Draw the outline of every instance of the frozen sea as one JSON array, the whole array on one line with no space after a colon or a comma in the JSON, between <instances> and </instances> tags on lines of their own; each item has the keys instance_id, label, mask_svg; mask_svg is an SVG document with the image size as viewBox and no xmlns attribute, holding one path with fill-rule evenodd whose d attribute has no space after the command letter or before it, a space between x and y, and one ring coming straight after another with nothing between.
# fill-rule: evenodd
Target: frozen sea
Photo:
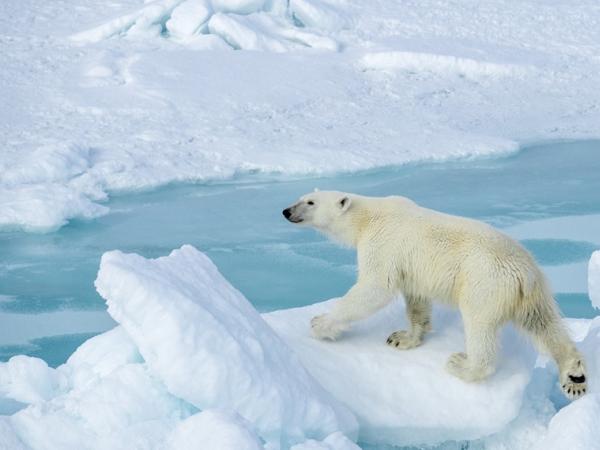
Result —
<instances>
[{"instance_id":1,"label":"frozen sea","mask_svg":"<svg viewBox=\"0 0 600 450\"><path fill-rule=\"evenodd\" d=\"M525 146L522 150L507 156L463 159L441 163L417 163L403 166L328 177L293 177L283 175L249 174L224 182L178 185L112 197L108 204L111 213L93 220L75 220L57 231L43 234L16 231L0 233L0 321L0 354L3 360L22 353L43 358L52 366L63 363L76 347L89 337L114 325L93 285L102 252L115 249L156 258L184 244L191 244L207 253L225 276L262 312L306 305L341 295L351 286L355 278L355 256L353 251L339 247L313 231L295 228L282 219L281 210L301 195L314 189L333 189L369 195L405 195L428 207L486 221L518 239L532 252L547 273L564 316L590 318L597 315L587 295L587 262L592 252L600 246L600 141L576 141Z\"/></svg>"}]
</instances>

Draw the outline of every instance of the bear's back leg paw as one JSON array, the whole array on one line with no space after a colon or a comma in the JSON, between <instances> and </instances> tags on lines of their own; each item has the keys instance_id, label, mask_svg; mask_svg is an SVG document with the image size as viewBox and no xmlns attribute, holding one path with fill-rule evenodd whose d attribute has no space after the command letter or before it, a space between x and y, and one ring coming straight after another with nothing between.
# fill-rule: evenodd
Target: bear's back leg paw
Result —
<instances>
[{"instance_id":1,"label":"bear's back leg paw","mask_svg":"<svg viewBox=\"0 0 600 450\"><path fill-rule=\"evenodd\" d=\"M571 400L577 399L587 392L587 381L585 373L585 365L581 359L574 359L564 366L566 367L561 371L560 380L561 387L565 395Z\"/></svg>"}]
</instances>

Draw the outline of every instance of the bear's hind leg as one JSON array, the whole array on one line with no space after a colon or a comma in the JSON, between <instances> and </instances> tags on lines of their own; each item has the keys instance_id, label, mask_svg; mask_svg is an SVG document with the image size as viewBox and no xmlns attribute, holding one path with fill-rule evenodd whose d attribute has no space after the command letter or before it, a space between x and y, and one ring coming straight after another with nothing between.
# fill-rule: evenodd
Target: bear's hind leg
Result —
<instances>
[{"instance_id":1,"label":"bear's hind leg","mask_svg":"<svg viewBox=\"0 0 600 450\"><path fill-rule=\"evenodd\" d=\"M493 319L487 320L483 317L476 315L471 315L463 313L463 318L465 334L466 353L456 353L451 355L447 362L446 368L453 375L467 382L476 382L481 381L489 376L495 371L495 367L497 346L497 335L498 323Z\"/></svg>"},{"instance_id":2,"label":"bear's hind leg","mask_svg":"<svg viewBox=\"0 0 600 450\"><path fill-rule=\"evenodd\" d=\"M391 334L387 340L387 344L393 347L404 350L413 348L421 345L425 334L431 330L431 300L426 298L415 296L406 296L406 310L408 319L410 323L410 329L397 331Z\"/></svg>"},{"instance_id":3,"label":"bear's hind leg","mask_svg":"<svg viewBox=\"0 0 600 450\"><path fill-rule=\"evenodd\" d=\"M559 372L559 382L566 397L572 400L584 395L587 390L586 369L584 360L566 331L555 305L554 300L548 297L547 301L538 301L528 308L520 317L519 324L532 335L534 342L540 351L551 355L557 364Z\"/></svg>"}]
</instances>

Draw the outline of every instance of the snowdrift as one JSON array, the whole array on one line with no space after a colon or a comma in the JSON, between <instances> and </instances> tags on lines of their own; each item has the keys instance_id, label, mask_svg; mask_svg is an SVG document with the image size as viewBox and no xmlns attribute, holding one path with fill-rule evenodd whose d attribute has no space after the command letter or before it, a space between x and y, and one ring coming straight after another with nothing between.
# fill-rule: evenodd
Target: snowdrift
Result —
<instances>
[{"instance_id":1,"label":"snowdrift","mask_svg":"<svg viewBox=\"0 0 600 450\"><path fill-rule=\"evenodd\" d=\"M85 342L63 365L54 370L37 358L19 356L0 364L0 405L5 416L0 416L0 448L23 449L192 449L200 441L206 449L230 449L357 450L353 440L394 445L435 444L450 440L479 440L491 448L554 448L591 448L598 439L595 423L600 417L600 403L596 386L600 378L600 320L568 322L588 360L591 393L582 399L567 405L551 401L556 383L554 366L540 358L508 327L502 335L503 351L496 375L482 384L466 384L446 374L443 367L448 354L462 349L462 328L457 312L435 308L434 331L421 348L401 352L384 345L386 335L406 325L401 301L358 325L338 342L318 342L307 335L309 318L329 308L329 302L260 316L242 295L227 282L204 254L187 245L169 255L154 260L115 251L104 254L96 284L118 326Z\"/></svg>"}]
</instances>

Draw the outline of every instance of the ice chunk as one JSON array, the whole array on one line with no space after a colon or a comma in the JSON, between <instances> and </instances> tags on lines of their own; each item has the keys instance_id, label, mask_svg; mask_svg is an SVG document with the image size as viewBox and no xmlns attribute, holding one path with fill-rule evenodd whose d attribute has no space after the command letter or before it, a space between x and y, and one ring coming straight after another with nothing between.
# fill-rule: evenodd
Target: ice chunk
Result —
<instances>
[{"instance_id":1,"label":"ice chunk","mask_svg":"<svg viewBox=\"0 0 600 450\"><path fill-rule=\"evenodd\" d=\"M34 403L39 403L54 397L58 393L65 381L61 374L49 367L46 362L38 358L30 357L22 355L12 357L7 363L0 363L0 395L20 402L29 404Z\"/></svg>"},{"instance_id":2,"label":"ice chunk","mask_svg":"<svg viewBox=\"0 0 600 450\"><path fill-rule=\"evenodd\" d=\"M158 0L146 4L137 11L114 19L104 24L71 36L72 41L82 44L96 42L117 35L122 35L139 37L166 36L197 49L214 49L214 46L199 45L189 38L201 31L219 35L235 49L258 50L280 52L309 47L332 50L338 50L337 41L320 34L317 28L322 28L330 30L341 28L344 22L340 15L332 7L320 2L299 1L295 7L297 19L315 29L309 31L296 27L291 19L290 8L283 1L248 0Z\"/></svg>"},{"instance_id":3,"label":"ice chunk","mask_svg":"<svg viewBox=\"0 0 600 450\"><path fill-rule=\"evenodd\" d=\"M237 414L213 410L205 410L186 419L178 424L167 441L167 448L171 450L198 450L198 443L202 443L202 450L263 450L262 442L249 423Z\"/></svg>"},{"instance_id":4,"label":"ice chunk","mask_svg":"<svg viewBox=\"0 0 600 450\"><path fill-rule=\"evenodd\" d=\"M175 37L187 37L197 33L202 25L210 18L211 12L210 6L206 0L186 0L174 9L169 20L166 23L167 30Z\"/></svg>"},{"instance_id":5,"label":"ice chunk","mask_svg":"<svg viewBox=\"0 0 600 450\"><path fill-rule=\"evenodd\" d=\"M577 450L586 450L598 447L600 440L600 398L600 391L598 387L600 383L600 316L591 321L588 334L579 346L585 356L588 372L588 394L561 409L550 421L546 437L538 444L537 450L560 450L564 449Z\"/></svg>"},{"instance_id":6,"label":"ice chunk","mask_svg":"<svg viewBox=\"0 0 600 450\"><path fill-rule=\"evenodd\" d=\"M117 326L113 329L89 339L80 346L69 358L66 364L58 368L61 372L68 376L73 387L80 387L94 379L104 377L126 364L143 362L142 358L132 340L121 327Z\"/></svg>"},{"instance_id":7,"label":"ice chunk","mask_svg":"<svg viewBox=\"0 0 600 450\"><path fill-rule=\"evenodd\" d=\"M47 368L43 362L34 358L20 357L21 370L13 372L19 383L27 388L19 391L38 394L29 399L21 395L17 396L24 401L31 401L31 405L10 417L10 429L0 426L0 443L11 438L11 433L15 434L33 450L132 449L164 449L166 438L178 422L196 412L196 408L169 394L161 381L154 376L143 362L131 340L121 327L116 328L88 340L70 357L68 362L55 370ZM14 358L6 364L15 366Z\"/></svg>"},{"instance_id":8,"label":"ice chunk","mask_svg":"<svg viewBox=\"0 0 600 450\"><path fill-rule=\"evenodd\" d=\"M596 393L587 395L560 410L552 419L549 425L548 432L544 439L535 447L538 450L561 450L565 449L574 450L588 450L598 448L600 441L600 428L598 424L600 420L600 394Z\"/></svg>"},{"instance_id":9,"label":"ice chunk","mask_svg":"<svg viewBox=\"0 0 600 450\"><path fill-rule=\"evenodd\" d=\"M9 417L4 416L0 416L0 450L29 450L19 438L12 426Z\"/></svg>"},{"instance_id":10,"label":"ice chunk","mask_svg":"<svg viewBox=\"0 0 600 450\"><path fill-rule=\"evenodd\" d=\"M0 216L0 228L17 228L26 231L42 232L49 231L59 228L73 218L92 219L108 213L108 208L93 201L86 195L61 183L37 183L35 184L25 184L12 188L5 188L0 186L0 202L2 209Z\"/></svg>"},{"instance_id":11,"label":"ice chunk","mask_svg":"<svg viewBox=\"0 0 600 450\"><path fill-rule=\"evenodd\" d=\"M125 364L103 377L91 377L87 383L80 382L78 386L55 398L48 402L32 405L12 416L11 421L20 438L34 450L67 449L79 450L96 449L126 450L131 448L148 449L157 449L164 448L164 439L177 423L194 412L194 408L169 394L161 383L152 375L145 364Z\"/></svg>"},{"instance_id":12,"label":"ice chunk","mask_svg":"<svg viewBox=\"0 0 600 450\"><path fill-rule=\"evenodd\" d=\"M132 338L151 371L164 382L169 392L201 409L220 408L234 410L254 424L259 435L267 441L297 443L308 437L322 438L335 431L341 431L352 436L356 430L356 421L350 412L327 393L306 371L296 357L241 294L226 281L207 257L189 245L185 246L166 257L150 260L134 254L124 254L118 251L103 254L96 284L98 291L107 301L109 313Z\"/></svg>"},{"instance_id":13,"label":"ice chunk","mask_svg":"<svg viewBox=\"0 0 600 450\"><path fill-rule=\"evenodd\" d=\"M208 27L211 33L220 36L235 49L256 50L278 52L283 52L288 49L284 42L272 36L272 33L266 32L265 28L264 18L256 17L250 18L219 13L212 16L209 22Z\"/></svg>"},{"instance_id":14,"label":"ice chunk","mask_svg":"<svg viewBox=\"0 0 600 450\"><path fill-rule=\"evenodd\" d=\"M593 306L600 309L600 250L594 252L591 257L589 262L588 269L588 286L589 296Z\"/></svg>"},{"instance_id":15,"label":"ice chunk","mask_svg":"<svg viewBox=\"0 0 600 450\"><path fill-rule=\"evenodd\" d=\"M221 36L226 41L235 49L254 50L276 52L284 52L289 50L309 47L334 51L338 48L336 41L324 36L297 28L290 27L281 21L265 13L258 13L245 16L218 13L209 20L208 28L211 33Z\"/></svg>"},{"instance_id":16,"label":"ice chunk","mask_svg":"<svg viewBox=\"0 0 600 450\"><path fill-rule=\"evenodd\" d=\"M147 4L137 11L121 16L101 25L85 31L72 35L71 38L76 43L82 44L98 42L116 35L123 34L142 36L157 35L162 31L162 22L166 21L170 16L174 8L180 4L183 0L158 0Z\"/></svg>"},{"instance_id":17,"label":"ice chunk","mask_svg":"<svg viewBox=\"0 0 600 450\"><path fill-rule=\"evenodd\" d=\"M594 393L600 394L600 317L596 317L591 321L587 335L583 341L578 346L585 355L588 374L588 391ZM600 416L598 418L600 421Z\"/></svg>"},{"instance_id":18,"label":"ice chunk","mask_svg":"<svg viewBox=\"0 0 600 450\"><path fill-rule=\"evenodd\" d=\"M290 9L297 20L301 22L304 26L317 28L322 30L335 31L345 27L347 22L346 18L342 16L340 12L330 5L321 0L290 0Z\"/></svg>"},{"instance_id":19,"label":"ice chunk","mask_svg":"<svg viewBox=\"0 0 600 450\"><path fill-rule=\"evenodd\" d=\"M267 0L211 0L212 5L215 11L222 12L227 12L239 14L248 14L260 11L264 9Z\"/></svg>"},{"instance_id":20,"label":"ice chunk","mask_svg":"<svg viewBox=\"0 0 600 450\"><path fill-rule=\"evenodd\" d=\"M311 338L308 331L310 319L331 307L331 302L295 309L274 312L264 316L267 321L299 356L304 365L326 389L349 406L359 420L361 441L399 445L433 445L449 440L476 439L499 431L516 417L520 409L524 392L530 378L535 359L535 353L529 343L521 339L509 326L502 334L503 351L499 358L498 370L490 379L478 384L465 383L445 372L445 362L452 352L464 351L462 324L458 312L439 306L435 306L433 321L434 331L419 348L407 351L398 351L385 345L387 335L396 330L406 328L403 303L399 301L358 325L336 342L323 342Z\"/></svg>"}]
</instances>

